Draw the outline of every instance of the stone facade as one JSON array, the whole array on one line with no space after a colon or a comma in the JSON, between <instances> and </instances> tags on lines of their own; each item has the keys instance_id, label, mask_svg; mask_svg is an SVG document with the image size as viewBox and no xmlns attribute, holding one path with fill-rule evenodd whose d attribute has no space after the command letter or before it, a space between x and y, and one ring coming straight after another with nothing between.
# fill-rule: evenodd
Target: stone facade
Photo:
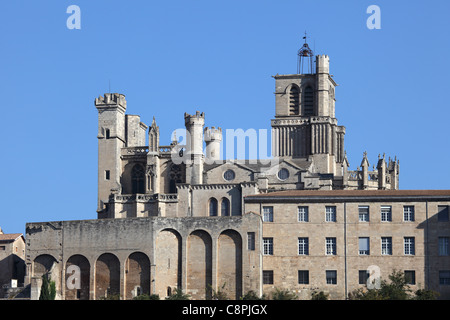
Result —
<instances>
[{"instance_id":1,"label":"stone facade","mask_svg":"<svg viewBox=\"0 0 450 320\"><path fill-rule=\"evenodd\" d=\"M186 143L181 145L176 138L168 145L160 145L159 128L154 118L150 127L141 122L139 116L126 114L127 104L124 94L109 93L94 100L98 115L98 187L97 220L27 223L27 282L31 284L32 299L39 297L40 277L48 272L57 286L57 297L61 299L99 299L109 295L118 295L125 300L140 294L158 294L163 298L179 287L196 299L210 299L213 290L222 289L233 300L251 290L259 294L268 293L275 287L286 288L297 292L301 298L308 299L313 289L319 288L331 293L331 298L344 299L352 288L357 287L355 272L374 265L409 267L408 262L413 263L417 283L444 292L436 283L436 273L450 269L447 258L438 258L439 269L422 262L432 257L422 244L426 234L439 233L438 237L447 239L447 232L423 214L449 205L449 192L441 192L438 200L425 192L399 198L399 160L379 156L377 165L371 170L365 151L359 168L350 171L344 147L345 127L338 125L335 115L335 82L329 71L329 56L319 55L316 59L316 69L311 74L275 75L275 119L271 119L272 131L272 160L221 160L222 128L213 126L205 127L207 118L204 112L185 113ZM416 245L414 257L382 256L372 254L368 257L355 254L355 243L363 233L370 238L370 248L376 252L382 237L391 237L396 251L400 246L401 237L413 237ZM397 220L401 206L413 206L417 213L413 223L378 223L375 219L364 225L356 221L358 206L368 205L371 213L380 211L380 204L391 206ZM309 207L311 222L298 223L298 206ZM309 254L298 254L298 238L307 239ZM334 208L335 222L323 221L325 207ZM308 272L308 283L298 284L298 270ZM324 275L328 269L328 281L336 281L336 285L327 285ZM336 250L336 254L326 254L325 248ZM269 222L265 220L271 213L274 220ZM437 244L430 241L429 250Z\"/></svg>"}]
</instances>

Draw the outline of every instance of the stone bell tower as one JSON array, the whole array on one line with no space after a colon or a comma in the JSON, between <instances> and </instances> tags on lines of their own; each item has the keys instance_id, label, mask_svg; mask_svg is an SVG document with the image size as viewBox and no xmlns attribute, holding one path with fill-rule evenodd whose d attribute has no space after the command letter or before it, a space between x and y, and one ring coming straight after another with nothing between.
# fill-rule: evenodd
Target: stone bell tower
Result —
<instances>
[{"instance_id":1,"label":"stone bell tower","mask_svg":"<svg viewBox=\"0 0 450 320\"><path fill-rule=\"evenodd\" d=\"M284 158L302 158L314 162L314 166L317 172L341 175L341 165L344 160L344 143L345 127L337 125L337 120L335 116L335 89L337 85L329 72L329 57L325 55L314 55L305 40L303 47L299 50L298 55L299 66L297 74L275 75L275 119L271 119L272 133L272 155ZM303 70L306 62L307 69Z\"/></svg>"}]
</instances>

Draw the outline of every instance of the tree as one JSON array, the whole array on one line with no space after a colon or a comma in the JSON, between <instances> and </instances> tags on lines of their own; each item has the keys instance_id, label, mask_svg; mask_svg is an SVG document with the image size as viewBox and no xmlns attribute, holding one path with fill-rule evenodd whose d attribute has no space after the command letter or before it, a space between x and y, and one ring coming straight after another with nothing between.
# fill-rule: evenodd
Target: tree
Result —
<instances>
[{"instance_id":1,"label":"tree","mask_svg":"<svg viewBox=\"0 0 450 320\"><path fill-rule=\"evenodd\" d=\"M183 290L181 289L176 288L174 291L176 292L170 295L171 296L164 298L167 300L189 300L191 295L183 293Z\"/></svg>"},{"instance_id":2,"label":"tree","mask_svg":"<svg viewBox=\"0 0 450 320\"><path fill-rule=\"evenodd\" d=\"M54 300L56 296L56 286L54 281L50 281L48 274L44 274L42 277L43 282L42 280L41 290L39 298L39 300Z\"/></svg>"},{"instance_id":3,"label":"tree","mask_svg":"<svg viewBox=\"0 0 450 320\"><path fill-rule=\"evenodd\" d=\"M260 297L257 295L255 291L251 290L244 295L245 296L240 297L240 300L265 300L266 298L265 294L264 294Z\"/></svg>"},{"instance_id":4,"label":"tree","mask_svg":"<svg viewBox=\"0 0 450 320\"><path fill-rule=\"evenodd\" d=\"M133 300L160 300L160 298L158 294L150 294L152 295L146 294L142 294L133 298Z\"/></svg>"},{"instance_id":5,"label":"tree","mask_svg":"<svg viewBox=\"0 0 450 320\"><path fill-rule=\"evenodd\" d=\"M330 295L324 293L323 291L317 292L318 291L314 291L311 296L311 300L328 300L328 296Z\"/></svg>"},{"instance_id":6,"label":"tree","mask_svg":"<svg viewBox=\"0 0 450 320\"><path fill-rule=\"evenodd\" d=\"M229 299L225 291L224 290L226 283L224 283L221 288L220 287L217 291L213 289L211 285L207 285L209 286L209 291L212 292L212 300L229 300Z\"/></svg>"},{"instance_id":7,"label":"tree","mask_svg":"<svg viewBox=\"0 0 450 320\"><path fill-rule=\"evenodd\" d=\"M413 295L406 278L403 272L394 270L388 277L390 281L389 284L386 280L382 280L378 289L366 289L360 288L350 293L348 298L351 300L432 300L436 299L437 294L430 290L421 289L416 291Z\"/></svg>"},{"instance_id":8,"label":"tree","mask_svg":"<svg viewBox=\"0 0 450 320\"><path fill-rule=\"evenodd\" d=\"M272 292L272 299L275 300L293 300L297 299L297 295L291 291L287 289L281 289L275 288L275 291Z\"/></svg>"}]
</instances>

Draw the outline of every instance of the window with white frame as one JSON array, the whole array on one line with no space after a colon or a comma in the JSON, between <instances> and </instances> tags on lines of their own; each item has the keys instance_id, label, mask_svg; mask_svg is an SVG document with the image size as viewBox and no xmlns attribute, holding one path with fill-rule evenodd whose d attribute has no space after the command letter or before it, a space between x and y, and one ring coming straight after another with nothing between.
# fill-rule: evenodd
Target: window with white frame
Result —
<instances>
[{"instance_id":1,"label":"window with white frame","mask_svg":"<svg viewBox=\"0 0 450 320\"><path fill-rule=\"evenodd\" d=\"M359 221L362 222L369 222L369 206L360 206L358 207L359 213Z\"/></svg>"},{"instance_id":2,"label":"window with white frame","mask_svg":"<svg viewBox=\"0 0 450 320\"><path fill-rule=\"evenodd\" d=\"M448 256L450 255L449 244L449 237L440 237L438 238L439 250L439 255L442 256Z\"/></svg>"},{"instance_id":3,"label":"window with white frame","mask_svg":"<svg viewBox=\"0 0 450 320\"><path fill-rule=\"evenodd\" d=\"M273 222L273 207L269 206L271 207L263 207L263 222Z\"/></svg>"},{"instance_id":4,"label":"window with white frame","mask_svg":"<svg viewBox=\"0 0 450 320\"><path fill-rule=\"evenodd\" d=\"M359 240L359 255L368 255L370 254L370 250L369 237L360 237Z\"/></svg>"},{"instance_id":5,"label":"window with white frame","mask_svg":"<svg viewBox=\"0 0 450 320\"><path fill-rule=\"evenodd\" d=\"M326 270L326 283L329 284L337 284L337 271L335 270Z\"/></svg>"},{"instance_id":6,"label":"window with white frame","mask_svg":"<svg viewBox=\"0 0 450 320\"><path fill-rule=\"evenodd\" d=\"M298 254L301 255L308 255L309 253L309 239L306 237L299 237L298 240Z\"/></svg>"},{"instance_id":7,"label":"window with white frame","mask_svg":"<svg viewBox=\"0 0 450 320\"><path fill-rule=\"evenodd\" d=\"M404 237L404 254L407 255L415 255L415 238L413 237Z\"/></svg>"},{"instance_id":8,"label":"window with white frame","mask_svg":"<svg viewBox=\"0 0 450 320\"><path fill-rule=\"evenodd\" d=\"M326 255L336 255L336 238L332 237L327 237L326 240Z\"/></svg>"},{"instance_id":9,"label":"window with white frame","mask_svg":"<svg viewBox=\"0 0 450 320\"><path fill-rule=\"evenodd\" d=\"M309 217L308 208L307 206L301 206L299 207L298 208L298 221L301 222L307 222L309 221Z\"/></svg>"},{"instance_id":10,"label":"window with white frame","mask_svg":"<svg viewBox=\"0 0 450 320\"><path fill-rule=\"evenodd\" d=\"M392 221L392 207L390 206L381 206L381 221L386 222Z\"/></svg>"},{"instance_id":11,"label":"window with white frame","mask_svg":"<svg viewBox=\"0 0 450 320\"><path fill-rule=\"evenodd\" d=\"M336 222L336 207L334 206L326 206L326 221L329 222Z\"/></svg>"},{"instance_id":12,"label":"window with white frame","mask_svg":"<svg viewBox=\"0 0 450 320\"><path fill-rule=\"evenodd\" d=\"M273 238L263 238L263 254L266 255L273 255Z\"/></svg>"},{"instance_id":13,"label":"window with white frame","mask_svg":"<svg viewBox=\"0 0 450 320\"><path fill-rule=\"evenodd\" d=\"M382 237L381 240L381 254L384 255L392 255L392 237Z\"/></svg>"},{"instance_id":14,"label":"window with white frame","mask_svg":"<svg viewBox=\"0 0 450 320\"><path fill-rule=\"evenodd\" d=\"M415 221L414 212L414 206L405 206L404 205L403 210L404 221Z\"/></svg>"}]
</instances>

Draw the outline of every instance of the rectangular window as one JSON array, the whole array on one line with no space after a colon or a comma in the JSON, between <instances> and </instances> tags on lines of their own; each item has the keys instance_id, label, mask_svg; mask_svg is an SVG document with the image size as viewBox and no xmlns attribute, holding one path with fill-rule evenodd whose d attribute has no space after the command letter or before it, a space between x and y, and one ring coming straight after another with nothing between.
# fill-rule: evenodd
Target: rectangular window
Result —
<instances>
[{"instance_id":1,"label":"rectangular window","mask_svg":"<svg viewBox=\"0 0 450 320\"><path fill-rule=\"evenodd\" d=\"M450 255L449 244L449 237L440 237L438 238L439 250L439 255L442 256L448 256Z\"/></svg>"},{"instance_id":2,"label":"rectangular window","mask_svg":"<svg viewBox=\"0 0 450 320\"><path fill-rule=\"evenodd\" d=\"M442 285L450 285L450 270L442 270L444 271L439 271L439 284Z\"/></svg>"},{"instance_id":3,"label":"rectangular window","mask_svg":"<svg viewBox=\"0 0 450 320\"><path fill-rule=\"evenodd\" d=\"M298 270L298 284L309 284L309 271L307 270Z\"/></svg>"},{"instance_id":4,"label":"rectangular window","mask_svg":"<svg viewBox=\"0 0 450 320\"><path fill-rule=\"evenodd\" d=\"M413 237L404 237L404 254L407 255L415 255L415 238Z\"/></svg>"},{"instance_id":5,"label":"rectangular window","mask_svg":"<svg viewBox=\"0 0 450 320\"><path fill-rule=\"evenodd\" d=\"M404 273L405 279L407 284L410 285L415 285L416 283L415 275L415 271L413 270L405 270Z\"/></svg>"},{"instance_id":6,"label":"rectangular window","mask_svg":"<svg viewBox=\"0 0 450 320\"><path fill-rule=\"evenodd\" d=\"M449 213L448 206L438 206L438 221L440 222L444 222L449 221Z\"/></svg>"},{"instance_id":7,"label":"rectangular window","mask_svg":"<svg viewBox=\"0 0 450 320\"><path fill-rule=\"evenodd\" d=\"M336 255L336 238L332 237L334 238L329 237L331 238L326 238L326 255Z\"/></svg>"},{"instance_id":8,"label":"rectangular window","mask_svg":"<svg viewBox=\"0 0 450 320\"><path fill-rule=\"evenodd\" d=\"M301 222L308 222L309 220L308 211L308 207L306 206L301 206L303 207L298 207L298 221Z\"/></svg>"},{"instance_id":9,"label":"rectangular window","mask_svg":"<svg viewBox=\"0 0 450 320\"><path fill-rule=\"evenodd\" d=\"M251 251L255 250L255 232L249 232L247 233L248 241L248 250L252 250Z\"/></svg>"},{"instance_id":10,"label":"rectangular window","mask_svg":"<svg viewBox=\"0 0 450 320\"><path fill-rule=\"evenodd\" d=\"M326 283L329 284L337 284L337 271L335 270L326 270Z\"/></svg>"},{"instance_id":11,"label":"rectangular window","mask_svg":"<svg viewBox=\"0 0 450 320\"><path fill-rule=\"evenodd\" d=\"M0 246L0 251L5 251L6 250L6 246Z\"/></svg>"},{"instance_id":12,"label":"rectangular window","mask_svg":"<svg viewBox=\"0 0 450 320\"><path fill-rule=\"evenodd\" d=\"M273 270L263 270L263 284L273 284Z\"/></svg>"},{"instance_id":13,"label":"rectangular window","mask_svg":"<svg viewBox=\"0 0 450 320\"><path fill-rule=\"evenodd\" d=\"M392 221L392 215L391 206L381 206L381 221L387 222Z\"/></svg>"},{"instance_id":14,"label":"rectangular window","mask_svg":"<svg viewBox=\"0 0 450 320\"><path fill-rule=\"evenodd\" d=\"M327 206L326 209L326 221L329 222L336 222L336 207L334 206Z\"/></svg>"},{"instance_id":15,"label":"rectangular window","mask_svg":"<svg viewBox=\"0 0 450 320\"><path fill-rule=\"evenodd\" d=\"M110 180L110 170L105 170L105 180Z\"/></svg>"},{"instance_id":16,"label":"rectangular window","mask_svg":"<svg viewBox=\"0 0 450 320\"><path fill-rule=\"evenodd\" d=\"M105 137L106 139L110 139L110 129L105 129Z\"/></svg>"},{"instance_id":17,"label":"rectangular window","mask_svg":"<svg viewBox=\"0 0 450 320\"><path fill-rule=\"evenodd\" d=\"M273 207L263 207L263 222L273 222Z\"/></svg>"},{"instance_id":18,"label":"rectangular window","mask_svg":"<svg viewBox=\"0 0 450 320\"><path fill-rule=\"evenodd\" d=\"M367 270L359 270L359 284L365 284L363 285L367 284L367 281L370 275L369 271Z\"/></svg>"},{"instance_id":19,"label":"rectangular window","mask_svg":"<svg viewBox=\"0 0 450 320\"><path fill-rule=\"evenodd\" d=\"M414 206L404 206L403 210L404 220L405 221L415 221L414 212Z\"/></svg>"},{"instance_id":20,"label":"rectangular window","mask_svg":"<svg viewBox=\"0 0 450 320\"><path fill-rule=\"evenodd\" d=\"M266 255L273 255L273 238L263 238L263 254Z\"/></svg>"},{"instance_id":21,"label":"rectangular window","mask_svg":"<svg viewBox=\"0 0 450 320\"><path fill-rule=\"evenodd\" d=\"M392 237L382 237L381 240L382 247L381 250L381 254L384 255L392 255Z\"/></svg>"},{"instance_id":22,"label":"rectangular window","mask_svg":"<svg viewBox=\"0 0 450 320\"><path fill-rule=\"evenodd\" d=\"M362 222L369 222L369 206L359 206L359 221Z\"/></svg>"},{"instance_id":23,"label":"rectangular window","mask_svg":"<svg viewBox=\"0 0 450 320\"><path fill-rule=\"evenodd\" d=\"M309 242L308 238L298 238L298 254L301 255L308 255L309 253Z\"/></svg>"},{"instance_id":24,"label":"rectangular window","mask_svg":"<svg viewBox=\"0 0 450 320\"><path fill-rule=\"evenodd\" d=\"M359 240L359 255L369 255L370 253L370 241L369 237L360 237Z\"/></svg>"}]
</instances>

